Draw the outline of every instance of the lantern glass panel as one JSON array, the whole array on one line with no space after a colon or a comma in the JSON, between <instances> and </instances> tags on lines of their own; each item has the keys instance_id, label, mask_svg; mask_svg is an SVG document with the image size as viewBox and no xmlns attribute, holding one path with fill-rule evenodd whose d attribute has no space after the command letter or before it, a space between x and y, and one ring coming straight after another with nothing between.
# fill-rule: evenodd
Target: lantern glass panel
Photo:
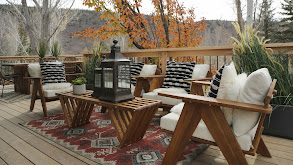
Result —
<instances>
[{"instance_id":1,"label":"lantern glass panel","mask_svg":"<svg viewBox=\"0 0 293 165\"><path fill-rule=\"evenodd\" d=\"M113 68L103 68L103 72L104 78L103 76L104 80L104 87L107 88L113 88Z\"/></svg>"},{"instance_id":2,"label":"lantern glass panel","mask_svg":"<svg viewBox=\"0 0 293 165\"><path fill-rule=\"evenodd\" d=\"M101 68L99 68L95 69L99 71L95 71L98 73L95 73L95 87L101 88Z\"/></svg>"},{"instance_id":3,"label":"lantern glass panel","mask_svg":"<svg viewBox=\"0 0 293 165\"><path fill-rule=\"evenodd\" d=\"M130 66L128 65L118 65L118 88L130 88Z\"/></svg>"}]
</instances>

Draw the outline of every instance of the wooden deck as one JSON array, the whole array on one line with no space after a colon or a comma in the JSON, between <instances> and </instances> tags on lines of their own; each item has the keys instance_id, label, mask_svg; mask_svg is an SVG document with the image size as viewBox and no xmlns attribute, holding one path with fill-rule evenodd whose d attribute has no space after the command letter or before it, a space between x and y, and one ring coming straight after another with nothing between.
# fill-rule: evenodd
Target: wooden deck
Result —
<instances>
[{"instance_id":1,"label":"wooden deck","mask_svg":"<svg viewBox=\"0 0 293 165\"><path fill-rule=\"evenodd\" d=\"M37 99L34 112L30 112L29 109L30 99L20 99L17 102L9 103L0 100L0 165L5 164L51 164L49 165L58 164L76 164L80 165L85 164L96 164L96 163L65 148L19 125L18 123L35 119L42 118L43 114L40 101ZM293 164L293 141L285 139L267 136L264 136L264 139L273 157L274 158L268 158L261 156L246 156L251 165L268 165L275 164L288 165ZM211 164L227 164L218 147L210 146L208 149L194 159L192 165ZM59 100L47 103L49 116L63 112L62 111Z\"/></svg>"}]
</instances>

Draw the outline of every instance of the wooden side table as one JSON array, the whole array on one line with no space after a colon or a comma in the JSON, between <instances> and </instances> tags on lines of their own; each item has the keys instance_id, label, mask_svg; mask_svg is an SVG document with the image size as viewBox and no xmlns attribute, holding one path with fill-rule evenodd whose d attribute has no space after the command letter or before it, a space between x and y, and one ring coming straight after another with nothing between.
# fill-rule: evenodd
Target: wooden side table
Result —
<instances>
[{"instance_id":1,"label":"wooden side table","mask_svg":"<svg viewBox=\"0 0 293 165\"><path fill-rule=\"evenodd\" d=\"M152 119L162 101L140 98L136 98L132 100L119 103L114 103L101 101L91 96L92 91L87 91L86 94L80 95L73 95L72 92L58 93L57 94L59 97L66 121L69 127L75 127L89 123L89 119L95 104L102 106L102 109L107 109L116 130L118 134L118 138L120 142L120 148L142 139Z\"/></svg>"}]
</instances>

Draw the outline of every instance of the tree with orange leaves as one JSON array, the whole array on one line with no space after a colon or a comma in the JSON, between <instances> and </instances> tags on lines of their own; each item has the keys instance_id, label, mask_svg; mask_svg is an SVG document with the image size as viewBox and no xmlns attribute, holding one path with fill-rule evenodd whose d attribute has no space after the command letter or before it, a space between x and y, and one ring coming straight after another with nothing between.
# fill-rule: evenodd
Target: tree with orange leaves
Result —
<instances>
[{"instance_id":1,"label":"tree with orange leaves","mask_svg":"<svg viewBox=\"0 0 293 165\"><path fill-rule=\"evenodd\" d=\"M200 45L203 40L202 32L204 32L206 24L204 18L200 21L195 21L195 17L193 9L188 9L176 0L152 0L152 4L155 10L154 12L148 15L141 13L142 4L141 0L84 0L84 5L90 7L94 7L97 12L102 12L100 18L106 20L106 25L102 26L97 29L95 27L91 27L79 32L75 32L74 36L80 37L82 40L87 39L90 41L95 39L106 40L112 36L125 35L129 36L130 46L134 45L139 49L165 48L188 47L196 47Z\"/></svg>"}]
</instances>

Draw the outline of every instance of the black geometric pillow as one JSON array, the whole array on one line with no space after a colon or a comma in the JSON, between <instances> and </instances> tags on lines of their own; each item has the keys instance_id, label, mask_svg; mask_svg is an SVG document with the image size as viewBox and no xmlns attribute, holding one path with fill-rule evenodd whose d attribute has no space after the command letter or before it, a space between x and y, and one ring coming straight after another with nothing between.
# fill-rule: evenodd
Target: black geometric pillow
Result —
<instances>
[{"instance_id":1,"label":"black geometric pillow","mask_svg":"<svg viewBox=\"0 0 293 165\"><path fill-rule=\"evenodd\" d=\"M44 76L45 77L42 82L43 84L54 83L61 83L66 82L65 73L64 64L52 63L40 63L41 72L42 76Z\"/></svg>"},{"instance_id":2,"label":"black geometric pillow","mask_svg":"<svg viewBox=\"0 0 293 165\"><path fill-rule=\"evenodd\" d=\"M130 66L131 76L136 76L140 75L140 73L144 65L144 63L142 62L138 63L131 63ZM135 86L136 84L136 78L131 78L131 84Z\"/></svg>"},{"instance_id":3,"label":"black geometric pillow","mask_svg":"<svg viewBox=\"0 0 293 165\"><path fill-rule=\"evenodd\" d=\"M217 97L218 91L220 86L220 82L222 77L222 73L225 67L231 64L231 62L229 63L224 65L218 70L216 74L213 78L212 82L211 83L210 89L208 93L208 97L218 98Z\"/></svg>"},{"instance_id":4,"label":"black geometric pillow","mask_svg":"<svg viewBox=\"0 0 293 165\"><path fill-rule=\"evenodd\" d=\"M190 84L191 83L183 81L186 79L192 78L192 75L194 67L196 63L197 62L191 62L187 63L181 62L168 61L167 63L166 74L163 84L163 88L180 88L185 89L189 94L190 90Z\"/></svg>"}]
</instances>

